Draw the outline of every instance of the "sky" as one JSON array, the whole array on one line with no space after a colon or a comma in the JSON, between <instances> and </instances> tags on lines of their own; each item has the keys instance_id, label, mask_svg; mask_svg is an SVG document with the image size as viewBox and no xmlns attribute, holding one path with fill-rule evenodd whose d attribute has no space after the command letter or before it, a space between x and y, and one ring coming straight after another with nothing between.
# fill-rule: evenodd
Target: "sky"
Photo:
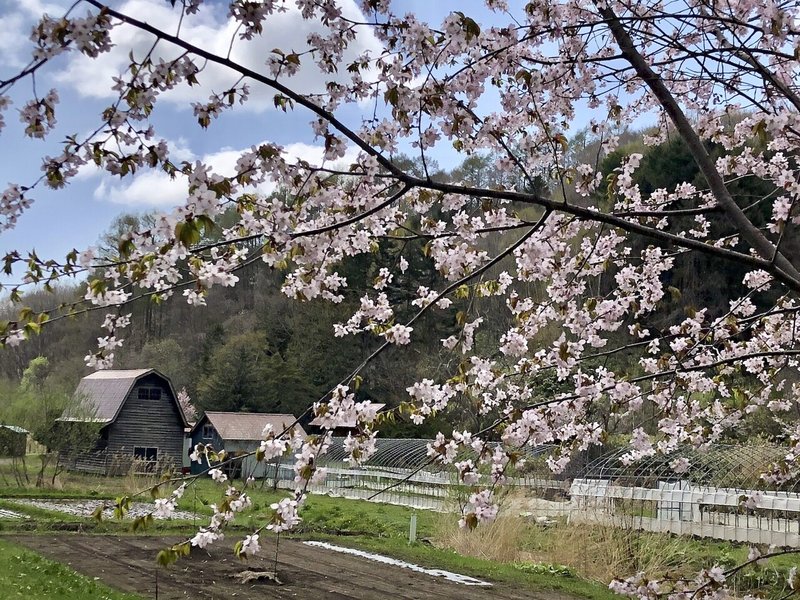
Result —
<instances>
[{"instance_id":1,"label":"sky","mask_svg":"<svg viewBox=\"0 0 800 600\"><path fill-rule=\"evenodd\" d=\"M62 257L73 248L81 250L96 243L99 236L120 213L166 210L180 202L185 191L184 183L157 172L142 172L126 179L112 178L89 166L65 189L54 191L41 187L32 196L36 201L12 230L0 232L0 256L11 250L27 251L33 249L42 257ZM267 140L285 146L288 153L313 161L323 154L308 125L311 115L301 109L279 114L272 105L273 92L253 84L250 102L224 114L207 130L200 129L192 113L191 102L207 100L210 91L227 89L234 79L231 74L209 67L201 75L201 86L168 92L158 101L153 121L158 136L170 142L173 160L202 160L210 162L220 173L230 172L240 151ZM32 97L31 80L20 82L11 92L13 103L4 115L6 126L0 134L0 187L12 182L27 186L41 175L42 157L59 153L59 142L68 135L85 134L99 122L99 115L113 100L110 79L126 67L130 47L142 54L153 39L126 26L114 31L115 49L94 61L73 53L60 56L35 78L36 92L41 95L54 87L60 94L56 130L45 140L30 140L23 135L17 111ZM0 81L14 74L28 62L32 46L27 37L41 14L62 15L69 4L60 0L0 0ZM268 24L263 38L234 45L232 59L257 67L273 48L301 48L313 24L303 21L297 12L288 12ZM181 35L194 43L226 53L233 25L227 20L223 5L214 1L198 15L184 22ZM113 5L154 25L167 26L174 23L178 12L165 0L126 0ZM405 0L397 4L400 9L436 23L461 3L454 1ZM292 85L304 91L318 90L324 79L307 68L292 79ZM359 36L352 54L365 49L380 50L380 43L371 35ZM348 16L361 16L354 0L341 0L341 5ZM359 122L360 107L350 107L340 114L350 122ZM452 162L452 154L439 157L442 163ZM172 55L168 47L163 48L165 58ZM79 6L76 13L80 16L87 10Z\"/></svg>"},{"instance_id":2,"label":"sky","mask_svg":"<svg viewBox=\"0 0 800 600\"><path fill-rule=\"evenodd\" d=\"M126 213L169 209L182 201L186 184L181 180L170 180L165 174L146 170L126 179L113 178L92 167L86 167L65 189L54 191L41 187L32 195L36 201L12 230L0 232L0 256L11 250L35 250L40 257L61 258L73 248L81 250L94 245L116 216ZM160 98L152 120L158 136L170 142L173 161L200 159L209 163L221 174L230 174L240 151L267 140L283 145L288 153L318 163L323 151L308 125L312 115L301 109L283 114L272 106L273 91L252 84L250 102L224 113L206 131L197 126L190 103L207 100L210 91L228 89L235 77L211 65L200 74L201 85L168 92ZM99 123L99 115L113 100L112 79L128 65L128 52L132 47L141 56L152 42L152 38L125 25L112 33L117 48L93 61L74 52L59 57L35 78L36 92L43 96L51 87L59 90L58 126L46 140L29 140L23 134L17 111L32 97L31 80L20 82L11 92L13 104L5 114L6 126L0 136L0 187L12 182L27 186L41 175L42 157L59 153L59 142L69 135L84 135ZM63 0L0 0L0 68L0 80L10 77L28 62L32 46L27 37L40 14L63 15L67 2ZM313 26L292 10L267 24L263 38L234 44L231 58L258 69L272 48L300 49ZM212 0L196 16L183 21L182 38L225 54L234 29L220 0ZM165 0L123 0L113 5L156 26L172 29L179 12ZM415 13L419 19L438 24L451 11L465 8L458 0L399 0L395 11ZM291 80L291 85L301 91L319 90L323 80L319 74L306 69ZM363 34L353 45L352 56L365 49L380 51L380 43L370 34ZM457 166L459 158L451 148L432 153L444 169ZM469 9L478 22L503 20L483 9L483 3L474 0ZM346 122L358 123L366 107L349 106L336 114ZM361 17L354 0L339 0L347 16ZM162 56L173 58L175 50L163 45ZM87 10L79 5L76 12L80 17ZM16 278L5 278L0 283L13 283Z\"/></svg>"}]
</instances>

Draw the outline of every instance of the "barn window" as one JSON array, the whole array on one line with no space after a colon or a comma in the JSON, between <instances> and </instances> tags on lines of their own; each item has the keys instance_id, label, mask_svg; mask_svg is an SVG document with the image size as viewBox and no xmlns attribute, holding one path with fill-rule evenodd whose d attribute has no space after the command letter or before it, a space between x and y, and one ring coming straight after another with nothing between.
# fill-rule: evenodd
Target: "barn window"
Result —
<instances>
[{"instance_id":1,"label":"barn window","mask_svg":"<svg viewBox=\"0 0 800 600\"><path fill-rule=\"evenodd\" d=\"M158 447L134 447L134 458L145 461L154 462L158 460Z\"/></svg>"},{"instance_id":2,"label":"barn window","mask_svg":"<svg viewBox=\"0 0 800 600\"><path fill-rule=\"evenodd\" d=\"M161 389L156 387L139 387L138 390L138 399L145 399L157 400L161 398Z\"/></svg>"},{"instance_id":3,"label":"barn window","mask_svg":"<svg viewBox=\"0 0 800 600\"><path fill-rule=\"evenodd\" d=\"M205 424L204 426L203 424L202 435L203 439L211 439L213 436L214 430L213 426L209 424Z\"/></svg>"}]
</instances>

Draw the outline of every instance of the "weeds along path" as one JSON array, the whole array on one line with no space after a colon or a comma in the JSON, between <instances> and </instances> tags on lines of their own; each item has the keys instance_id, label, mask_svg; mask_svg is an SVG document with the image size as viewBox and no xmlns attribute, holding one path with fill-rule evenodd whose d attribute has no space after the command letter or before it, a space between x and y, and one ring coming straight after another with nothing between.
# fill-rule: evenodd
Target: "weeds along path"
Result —
<instances>
[{"instance_id":1,"label":"weeds along path","mask_svg":"<svg viewBox=\"0 0 800 600\"><path fill-rule=\"evenodd\" d=\"M139 536L131 537L74 535L8 536L12 540L91 577L97 577L112 587L130 592L136 592L147 598L155 597L157 576L159 600L184 598L213 599L230 598L234 592L241 600L276 599L322 598L333 600L382 600L387 598L410 600L484 600L488 598L500 600L574 600L571 596L554 592L541 592L514 588L506 584L495 584L490 588L471 587L394 566L376 563L363 558L309 546L295 540L281 540L277 574L285 584L279 587L269 583L239 584L232 579L233 575L247 569L271 569L272 544L262 544L264 556L243 562L234 557L230 548L233 542L222 544L209 552L195 549L192 554L166 570L155 566L155 553L177 539Z\"/></svg>"}]
</instances>

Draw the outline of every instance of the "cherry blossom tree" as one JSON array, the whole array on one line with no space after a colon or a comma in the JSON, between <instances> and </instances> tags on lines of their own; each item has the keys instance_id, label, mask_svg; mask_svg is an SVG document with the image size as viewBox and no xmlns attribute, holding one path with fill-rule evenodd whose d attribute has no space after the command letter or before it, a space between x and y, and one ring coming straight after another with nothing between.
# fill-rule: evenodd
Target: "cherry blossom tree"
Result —
<instances>
[{"instance_id":1,"label":"cherry blossom tree","mask_svg":"<svg viewBox=\"0 0 800 600\"><path fill-rule=\"evenodd\" d=\"M752 411L764 409L785 426L790 445L785 460L763 476L774 483L796 476L800 425L789 417L800 401L796 335L800 276L797 259L786 252L796 235L800 122L797 70L800 39L796 4L772 0L636 2L597 0L537 0L512 6L504 0L490 0L474 15L452 11L439 23L425 23L386 0L362 0L358 6L332 0L229 1L225 52L197 45L182 32L193 21L220 8L197 0L170 0L175 24L167 29L101 0L78 0L65 16L44 16L33 31L31 64L0 84L0 107L8 109L11 93L78 52L93 60L118 50L114 40L135 31L150 40L147 51L130 55L128 68L108 83L117 98L54 156L45 156L40 178L9 185L0 202L0 228L15 227L42 187L62 189L84 169L96 168L122 180L151 169L185 181L186 202L120 241L116 260L101 260L90 248L57 260L14 252L5 257L5 271L24 276L24 284L9 290L20 306L18 319L0 325L0 343L16 345L68 312L102 310L107 313L97 352L86 358L91 367L109 368L131 322L124 307L138 297L179 298L201 306L210 288L237 284L237 269L256 260L286 272L282 292L300 301L340 302L349 283L336 268L351 257L374 251L384 239L402 240L404 249L363 294L359 310L330 333L337 336L368 335L383 340L373 357L413 342L420 316L448 307L457 299L495 297L503 302L511 324L491 349L476 344L485 319L471 308L459 313L460 333L441 342L459 360L447 378L407 382L408 401L398 409L418 424L453 403L476 400L493 425L479 431L443 431L430 446L431 460L453 464L473 493L463 508L462 524L470 528L495 517L493 491L520 462L523 447L555 442L561 449L548 459L554 472L564 469L572 453L603 442L605 431L593 412L600 403L631 423L646 404L657 416L657 434L633 428L628 461L684 446L707 447ZM153 124L165 97L177 90L201 87L210 73L227 73L231 85L191 104L199 127L212 130L221 114L268 98L271 120L300 112L324 149L323 160L290 156L281 145L266 141L240 153L233 173L216 172L213 165L177 161ZM648 326L668 295L675 261L694 254L748 269L720 315L698 306L658 328ZM600 165L617 147L620 132L643 123L650 127L643 143L651 147L676 137L686 145L703 182L643 193L635 181L642 154L631 153L609 174ZM326 449L331 436L303 439L266 430L258 459L294 454L297 492L275 506L264 528L280 533L297 523L307 484L325 477L316 460ZM353 463L365 461L374 450L380 418L354 394L367 359L313 409L329 429L356 416L361 428L346 441ZM437 289L418 287L417 314L400 323L384 288L408 269L406 252L423 252L447 282ZM485 188L431 177L427 166L444 146L466 156L490 154L503 177ZM38 313L22 307L24 287L88 274L85 300L77 305ZM271 20L289 10L308 22L309 33L292 48L276 48L258 62L238 60L237 50L268 35ZM167 551L164 561L220 539L226 523L249 504L246 488L229 487L210 522L192 539ZM683 586L667 587L639 578L617 583L618 591L647 598L695 590L698 597L722 595L727 574L716 567ZM47 139L59 113L59 92L37 93L18 108L26 136ZM568 142L575 121L585 122L598 148L593 161L576 163ZM201 243L202 235L231 206L240 217L216 242ZM532 383L539 374L553 374L569 390L541 398ZM213 479L228 484L212 448L198 446L192 458L209 463ZM738 196L738 182L765 181L773 191L756 199ZM423 166L421 176L399 166L392 157L410 150ZM236 547L244 556L258 551L260 528ZM158 511L170 512L185 487L159 500ZM297 81L310 71L325 83L311 91ZM371 36L375 46L355 53L358 36ZM755 209L769 216L765 225L754 220ZM488 435L501 439L500 447L486 444ZM676 459L676 472L689 467Z\"/></svg>"},{"instance_id":2,"label":"cherry blossom tree","mask_svg":"<svg viewBox=\"0 0 800 600\"><path fill-rule=\"evenodd\" d=\"M182 411L188 422L195 422L197 419L197 411L185 387L177 393L177 399Z\"/></svg>"}]
</instances>

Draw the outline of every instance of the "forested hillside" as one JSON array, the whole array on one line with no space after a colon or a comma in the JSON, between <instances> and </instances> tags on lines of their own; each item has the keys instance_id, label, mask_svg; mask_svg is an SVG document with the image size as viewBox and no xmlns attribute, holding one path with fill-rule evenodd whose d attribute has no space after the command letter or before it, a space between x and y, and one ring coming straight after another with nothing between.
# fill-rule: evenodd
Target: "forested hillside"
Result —
<instances>
[{"instance_id":1,"label":"forested hillside","mask_svg":"<svg viewBox=\"0 0 800 600\"><path fill-rule=\"evenodd\" d=\"M214 287L207 296L207 306L192 307L179 292L162 303L143 296L125 310L134 313L136 324L116 354L116 368L154 367L169 376L177 390L185 389L199 410L272 411L300 414L372 355L378 346L373 336L334 336L334 325L346 322L362 302L356 290L381 286L391 304L405 307L396 316L401 323L421 307L419 285L440 290L445 284L426 253L431 240L418 232L418 223L410 222L385 237L369 254L346 261L337 272L349 281L341 303L287 297L281 290L285 270L267 267L255 253L237 273L240 282L233 288ZM84 283L78 282L71 287L34 291L24 300L35 312L59 304L67 307L59 322L51 323L26 344L0 349L0 422L23 422L31 418L26 408L46 396L50 415L57 414L81 377L89 372L84 358L96 350L102 316L80 310L68 317L70 304L84 297ZM484 324L474 344L495 348L512 318L506 306L491 294L499 275L513 259L509 257L485 273L481 282L458 290L452 304L429 312L414 326L415 345L393 347L373 359L362 373L360 396L396 407L408 399L406 388L417 380L455 371L451 355L442 352L442 340L454 335L468 336L469 324L480 318ZM684 183L703 189L702 179L683 142L668 140L652 150L641 144L642 133L621 133L619 147L601 165L607 180L588 198L552 185L553 174L543 173L537 178L540 190L568 203L601 206L610 202L604 190L619 174L624 157L638 151L644 154L634 179L645 197L660 187L672 190ZM724 314L723 298L735 297L746 269L703 254L677 254L669 283L671 296L662 300L660 311L637 326L657 330L681 313L691 314L698 306L707 307L708 317ZM495 167L492 156L473 155L451 173L401 157L405 167L432 178L487 187L509 178ZM112 262L128 231L148 229L150 214L121 215L98 240L99 255ZM481 413L466 400L446 414L425 422L425 430L414 429L413 436L432 434L440 427L480 426L492 417ZM769 197L770 190L746 176L740 180L737 198L754 199L746 208L759 226L768 218L757 199ZM595 161L601 142L583 131L570 144L568 169ZM716 210L686 210L686 228L707 226L724 236L731 228ZM593 289L585 289L584 302L598 304L615 285L612 272ZM230 214L206 229L199 245L214 244L235 215ZM564 386L555 375L541 379L537 388L543 397ZM400 416L382 435L412 435L411 425ZM608 406L598 414L611 431L624 430ZM562 332L545 329L539 333L540 347L551 347ZM387 283L381 267L406 263L407 268ZM639 373L638 363L624 364L625 354L616 354L614 368ZM516 214L535 219L537 208L515 206ZM489 201L469 207L477 215L493 208ZM0 319L14 319L13 306L7 302ZM635 239L636 253L653 240ZM605 365L601 352L593 367ZM491 243L499 247L504 240L492 238ZM31 365L38 356L48 359ZM536 289L519 290L535 295ZM710 148L719 157L722 149ZM493 255L498 247L485 248ZM676 203L669 210L682 211Z\"/></svg>"}]
</instances>

